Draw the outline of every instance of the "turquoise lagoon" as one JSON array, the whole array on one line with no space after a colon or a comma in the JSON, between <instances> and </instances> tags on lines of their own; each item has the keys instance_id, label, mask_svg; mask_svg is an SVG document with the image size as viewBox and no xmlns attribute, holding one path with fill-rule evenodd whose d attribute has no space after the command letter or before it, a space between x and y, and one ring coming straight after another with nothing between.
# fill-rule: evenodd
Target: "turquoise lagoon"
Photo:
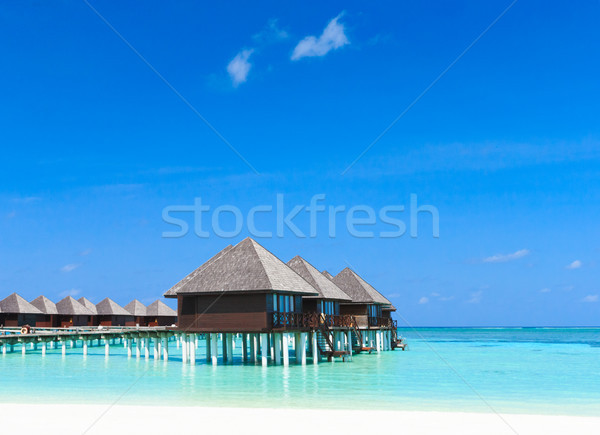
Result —
<instances>
[{"instance_id":1,"label":"turquoise lagoon","mask_svg":"<svg viewBox=\"0 0 600 435\"><path fill-rule=\"evenodd\" d=\"M104 357L104 346L90 348L88 357L83 358L81 348L68 349L64 358L59 350L49 350L45 358L37 351L29 351L23 357L19 351L0 357L0 403L106 403L185 406L274 407L454 411L481 412L504 412L600 416L600 328L494 328L486 329L464 328L418 328L399 331L407 340L410 350L356 355L351 363L342 362L283 366L242 365L239 350L234 365L213 367L205 362L201 348L199 362L194 366L181 364L181 355L171 342L169 362L128 358L122 345L113 345L109 359Z\"/></svg>"}]
</instances>

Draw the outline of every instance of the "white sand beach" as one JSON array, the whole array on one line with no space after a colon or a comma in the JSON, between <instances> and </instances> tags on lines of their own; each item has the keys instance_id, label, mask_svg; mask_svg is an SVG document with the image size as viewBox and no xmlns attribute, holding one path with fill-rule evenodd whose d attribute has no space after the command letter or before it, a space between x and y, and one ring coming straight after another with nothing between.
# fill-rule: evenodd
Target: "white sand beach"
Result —
<instances>
[{"instance_id":1,"label":"white sand beach","mask_svg":"<svg viewBox=\"0 0 600 435\"><path fill-rule=\"evenodd\" d=\"M382 430L394 433L426 435L452 434L469 435L562 435L566 434L589 435L600 433L600 417L551 416L506 414L500 416L493 414L411 411L373 411L223 408L147 406L73 405L41 405L1 404L0 409L0 419L2 423L2 433L87 434L127 434L131 433L170 434L182 431L186 433L285 433L290 435L312 433L369 433Z\"/></svg>"}]
</instances>

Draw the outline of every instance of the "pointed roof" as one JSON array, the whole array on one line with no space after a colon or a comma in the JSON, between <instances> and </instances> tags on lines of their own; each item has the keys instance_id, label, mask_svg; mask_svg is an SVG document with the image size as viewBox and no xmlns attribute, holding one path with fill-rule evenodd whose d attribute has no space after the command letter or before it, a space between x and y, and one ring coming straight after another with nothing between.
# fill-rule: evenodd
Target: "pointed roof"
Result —
<instances>
[{"instance_id":1,"label":"pointed roof","mask_svg":"<svg viewBox=\"0 0 600 435\"><path fill-rule=\"evenodd\" d=\"M94 304L86 298L85 297L81 297L78 301L80 303L90 310L94 315L98 315L98 312L95 304Z\"/></svg>"},{"instance_id":2,"label":"pointed roof","mask_svg":"<svg viewBox=\"0 0 600 435\"><path fill-rule=\"evenodd\" d=\"M322 273L322 275L329 279L329 280L333 280L334 277L326 270L325 269Z\"/></svg>"},{"instance_id":3,"label":"pointed roof","mask_svg":"<svg viewBox=\"0 0 600 435\"><path fill-rule=\"evenodd\" d=\"M126 310L111 299L106 297L105 299L98 303L96 307L98 315L108 315L127 316L131 316L131 313Z\"/></svg>"},{"instance_id":4,"label":"pointed roof","mask_svg":"<svg viewBox=\"0 0 600 435\"><path fill-rule=\"evenodd\" d=\"M43 314L40 310L28 302L26 300L16 293L13 293L7 297L0 302L0 309L3 313L20 314Z\"/></svg>"},{"instance_id":5,"label":"pointed roof","mask_svg":"<svg viewBox=\"0 0 600 435\"><path fill-rule=\"evenodd\" d=\"M296 256L287 263L289 267L308 282L313 287L318 291L319 295L313 298L320 298L334 300L346 301L350 302L351 298L346 294L330 280L323 275L312 265L300 256Z\"/></svg>"},{"instance_id":6,"label":"pointed roof","mask_svg":"<svg viewBox=\"0 0 600 435\"><path fill-rule=\"evenodd\" d=\"M165 316L172 317L177 316L177 312L160 300L157 300L151 304L147 308L147 316L158 317Z\"/></svg>"},{"instance_id":7,"label":"pointed roof","mask_svg":"<svg viewBox=\"0 0 600 435\"><path fill-rule=\"evenodd\" d=\"M37 308L43 313L49 315L54 315L58 314L56 306L52 301L42 295L37 298L31 301L30 303Z\"/></svg>"},{"instance_id":8,"label":"pointed roof","mask_svg":"<svg viewBox=\"0 0 600 435\"><path fill-rule=\"evenodd\" d=\"M68 296L55 304L59 315L83 315L90 316L95 314L72 297Z\"/></svg>"},{"instance_id":9,"label":"pointed roof","mask_svg":"<svg viewBox=\"0 0 600 435\"><path fill-rule=\"evenodd\" d=\"M233 247L216 255L194 276L187 280L176 290L176 294L187 293L203 293L240 292L274 291L292 293L300 295L318 295L317 291L307 282L274 255L251 238L246 238Z\"/></svg>"},{"instance_id":10,"label":"pointed roof","mask_svg":"<svg viewBox=\"0 0 600 435\"><path fill-rule=\"evenodd\" d=\"M209 265L214 261L219 258L233 248L233 245L228 245L222 250L185 277L180 281L168 290L163 296L167 298L172 298L176 297L177 293L184 285L195 277L199 274Z\"/></svg>"},{"instance_id":11,"label":"pointed roof","mask_svg":"<svg viewBox=\"0 0 600 435\"><path fill-rule=\"evenodd\" d=\"M378 304L391 305L391 302L353 271L348 268L346 268L333 278L333 282L349 296L352 298L352 302L357 303L373 303Z\"/></svg>"},{"instance_id":12,"label":"pointed roof","mask_svg":"<svg viewBox=\"0 0 600 435\"><path fill-rule=\"evenodd\" d=\"M147 307L139 301L136 298L124 307L131 315L136 316L146 316L147 311Z\"/></svg>"}]
</instances>

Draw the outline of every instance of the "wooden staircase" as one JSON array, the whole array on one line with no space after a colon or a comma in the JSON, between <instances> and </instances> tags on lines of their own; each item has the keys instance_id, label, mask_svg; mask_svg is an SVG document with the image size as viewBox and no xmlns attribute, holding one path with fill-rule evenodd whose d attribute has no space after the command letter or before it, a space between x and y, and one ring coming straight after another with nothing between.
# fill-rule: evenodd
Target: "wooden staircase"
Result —
<instances>
[{"instance_id":1,"label":"wooden staircase","mask_svg":"<svg viewBox=\"0 0 600 435\"><path fill-rule=\"evenodd\" d=\"M325 322L320 322L318 330L314 332L317 333L317 344L320 354L326 356L328 361L330 361L335 357L343 357L349 354L346 350L340 351L336 351L331 335L332 333L331 329L330 329Z\"/></svg>"}]
</instances>

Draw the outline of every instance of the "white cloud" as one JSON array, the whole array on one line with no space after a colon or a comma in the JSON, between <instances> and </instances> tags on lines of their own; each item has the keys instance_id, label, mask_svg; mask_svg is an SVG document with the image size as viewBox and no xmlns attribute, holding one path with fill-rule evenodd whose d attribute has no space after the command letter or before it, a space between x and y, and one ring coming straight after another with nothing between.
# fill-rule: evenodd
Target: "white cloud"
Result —
<instances>
[{"instance_id":1,"label":"white cloud","mask_svg":"<svg viewBox=\"0 0 600 435\"><path fill-rule=\"evenodd\" d=\"M480 290L481 291L472 292L471 295L470 299L467 300L467 303L471 303L475 304L476 303L480 303L482 299L483 292Z\"/></svg>"},{"instance_id":2,"label":"white cloud","mask_svg":"<svg viewBox=\"0 0 600 435\"><path fill-rule=\"evenodd\" d=\"M87 249L79 253L81 254L78 255L82 256L86 256L92 253L92 249L90 248Z\"/></svg>"},{"instance_id":3,"label":"white cloud","mask_svg":"<svg viewBox=\"0 0 600 435\"><path fill-rule=\"evenodd\" d=\"M61 271L62 272L67 273L71 272L81 266L79 265L81 264L67 264L60 269Z\"/></svg>"},{"instance_id":4,"label":"white cloud","mask_svg":"<svg viewBox=\"0 0 600 435\"><path fill-rule=\"evenodd\" d=\"M60 293L59 296L63 298L69 296L74 297L80 294L81 292L81 290L77 289L69 289L71 290L67 290Z\"/></svg>"},{"instance_id":5,"label":"white cloud","mask_svg":"<svg viewBox=\"0 0 600 435\"><path fill-rule=\"evenodd\" d=\"M571 270L580 268L582 266L582 262L580 260L576 260L566 266L566 269L570 269Z\"/></svg>"},{"instance_id":6,"label":"white cloud","mask_svg":"<svg viewBox=\"0 0 600 435\"><path fill-rule=\"evenodd\" d=\"M252 65L250 64L248 60L254 49L246 49L238 53L230 62L227 66L227 71L231 78L233 85L237 87L241 83L245 82Z\"/></svg>"},{"instance_id":7,"label":"white cloud","mask_svg":"<svg viewBox=\"0 0 600 435\"><path fill-rule=\"evenodd\" d=\"M599 300L599 295L586 295L582 300L582 302L593 303L600 301Z\"/></svg>"},{"instance_id":8,"label":"white cloud","mask_svg":"<svg viewBox=\"0 0 600 435\"><path fill-rule=\"evenodd\" d=\"M542 289L538 291L541 293L547 293L551 292L551 289L547 288L542 288Z\"/></svg>"},{"instance_id":9,"label":"white cloud","mask_svg":"<svg viewBox=\"0 0 600 435\"><path fill-rule=\"evenodd\" d=\"M258 33L252 36L253 40L260 44L264 44L272 42L280 41L288 38L288 34L285 30L278 28L278 19L270 19L264 29Z\"/></svg>"},{"instance_id":10,"label":"white cloud","mask_svg":"<svg viewBox=\"0 0 600 435\"><path fill-rule=\"evenodd\" d=\"M421 304L427 304L429 302L429 298L427 297L422 297L420 298L418 303Z\"/></svg>"},{"instance_id":11,"label":"white cloud","mask_svg":"<svg viewBox=\"0 0 600 435\"><path fill-rule=\"evenodd\" d=\"M330 51L341 47L350 43L344 31L344 25L338 22L338 20L341 16L341 14L331 20L318 38L314 36L308 36L301 40L296 46L291 57L291 60L298 60L304 57L308 57L323 56Z\"/></svg>"},{"instance_id":12,"label":"white cloud","mask_svg":"<svg viewBox=\"0 0 600 435\"><path fill-rule=\"evenodd\" d=\"M529 255L530 251L527 249L522 249L513 253L507 254L498 254L483 259L483 262L488 263L496 263L507 262L519 259Z\"/></svg>"}]
</instances>

